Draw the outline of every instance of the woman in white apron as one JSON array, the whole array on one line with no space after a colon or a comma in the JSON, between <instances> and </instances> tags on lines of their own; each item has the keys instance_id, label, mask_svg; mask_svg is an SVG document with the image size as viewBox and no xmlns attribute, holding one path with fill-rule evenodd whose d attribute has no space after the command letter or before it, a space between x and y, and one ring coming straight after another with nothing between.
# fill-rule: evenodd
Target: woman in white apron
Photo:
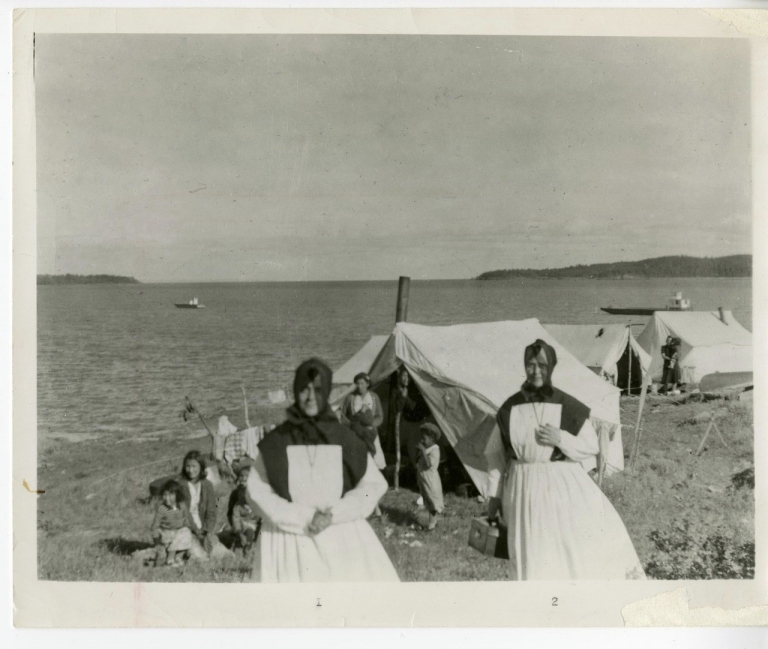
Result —
<instances>
[{"instance_id":1,"label":"woman in white apron","mask_svg":"<svg viewBox=\"0 0 768 649\"><path fill-rule=\"evenodd\" d=\"M489 518L496 517L500 508L508 530L509 569L512 580L643 579L644 574L631 540L619 515L580 463L599 452L597 436L589 418L591 410L578 400L552 386L551 376L557 361L555 350L541 339L525 348L526 380L521 389L503 404L496 416L505 454L502 470L491 470Z\"/></svg>"},{"instance_id":2,"label":"woman in white apron","mask_svg":"<svg viewBox=\"0 0 768 649\"><path fill-rule=\"evenodd\" d=\"M288 409L286 421L265 436L258 446L258 452L247 483L247 496L264 522L255 548L252 580L266 582L399 581L394 567L373 530L366 520L389 486L377 468L364 440L337 419L328 404L332 375L331 371L322 361L311 359L298 367L294 381L295 404Z\"/></svg>"}]
</instances>

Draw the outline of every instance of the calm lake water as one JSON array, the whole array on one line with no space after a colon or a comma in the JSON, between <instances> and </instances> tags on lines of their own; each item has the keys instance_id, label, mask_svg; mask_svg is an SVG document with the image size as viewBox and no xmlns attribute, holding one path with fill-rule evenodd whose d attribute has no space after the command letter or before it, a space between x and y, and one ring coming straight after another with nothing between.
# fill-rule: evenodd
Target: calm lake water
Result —
<instances>
[{"instance_id":1,"label":"calm lake water","mask_svg":"<svg viewBox=\"0 0 768 649\"><path fill-rule=\"evenodd\" d=\"M60 436L71 439L108 434L147 436L190 433L178 415L188 394L204 413L242 407L241 385L246 387L251 403L265 399L267 390L290 385L295 365L313 355L321 357L336 369L372 335L392 331L398 282L174 284L38 286L38 426L40 437ZM411 282L409 321L432 325L537 318L544 323L635 323L636 335L649 318L612 316L599 311L600 306L664 306L674 291L682 291L697 311L728 307L745 327L752 329L751 279L637 280L573 280L449 281ZM172 306L197 296L205 310L182 310Z\"/></svg>"}]
</instances>

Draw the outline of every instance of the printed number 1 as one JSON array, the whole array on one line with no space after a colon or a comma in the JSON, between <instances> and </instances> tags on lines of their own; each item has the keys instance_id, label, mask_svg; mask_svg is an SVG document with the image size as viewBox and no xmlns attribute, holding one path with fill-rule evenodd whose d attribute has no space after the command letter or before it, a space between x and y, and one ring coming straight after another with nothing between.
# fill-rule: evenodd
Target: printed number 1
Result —
<instances>
[{"instance_id":1,"label":"printed number 1","mask_svg":"<svg viewBox=\"0 0 768 649\"><path fill-rule=\"evenodd\" d=\"M317 598L317 603L316 607L321 607L320 600L320 598Z\"/></svg>"},{"instance_id":2,"label":"printed number 1","mask_svg":"<svg viewBox=\"0 0 768 649\"><path fill-rule=\"evenodd\" d=\"M557 606L558 599L557 597L553 597L552 600L552 606Z\"/></svg>"}]
</instances>

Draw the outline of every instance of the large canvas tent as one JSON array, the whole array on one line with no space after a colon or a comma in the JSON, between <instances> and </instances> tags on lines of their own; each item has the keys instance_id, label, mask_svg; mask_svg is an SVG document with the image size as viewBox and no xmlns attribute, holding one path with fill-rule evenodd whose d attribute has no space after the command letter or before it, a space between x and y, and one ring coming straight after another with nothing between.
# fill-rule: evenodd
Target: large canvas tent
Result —
<instances>
[{"instance_id":1,"label":"large canvas tent","mask_svg":"<svg viewBox=\"0 0 768 649\"><path fill-rule=\"evenodd\" d=\"M425 400L433 416L481 494L488 496L487 483L490 457L500 452L500 436L492 434L497 429L495 418L497 410L508 397L518 391L524 379L523 354L525 347L539 337L556 348L559 361L554 373L554 384L591 407L593 422L607 444L604 450L607 474L622 470L624 463L621 439L619 400L620 390L601 379L579 361L535 319L524 320L447 326L428 326L406 323L396 325L394 332L383 345L376 341L379 351L372 365L366 366L370 356L360 355L360 364L353 368L348 361L334 376L337 400L344 391L338 390L347 374L355 370L369 372L375 385L384 383L400 365L405 367ZM584 464L587 469L595 467L595 461Z\"/></svg>"},{"instance_id":2,"label":"large canvas tent","mask_svg":"<svg viewBox=\"0 0 768 649\"><path fill-rule=\"evenodd\" d=\"M622 389L641 387L643 373L648 371L651 361L650 355L639 344L632 334L630 326L619 324L597 325L543 324L544 328L579 360L599 376ZM631 374L631 386L629 379Z\"/></svg>"},{"instance_id":3,"label":"large canvas tent","mask_svg":"<svg viewBox=\"0 0 768 649\"><path fill-rule=\"evenodd\" d=\"M636 340L651 356L650 376L654 381L661 381L663 369L661 349L670 334L681 339L680 354L680 364L683 383L699 385L705 376L716 374L748 374L753 371L752 352L752 334L737 322L730 311L723 311L722 320L719 312L685 312L657 311Z\"/></svg>"}]
</instances>

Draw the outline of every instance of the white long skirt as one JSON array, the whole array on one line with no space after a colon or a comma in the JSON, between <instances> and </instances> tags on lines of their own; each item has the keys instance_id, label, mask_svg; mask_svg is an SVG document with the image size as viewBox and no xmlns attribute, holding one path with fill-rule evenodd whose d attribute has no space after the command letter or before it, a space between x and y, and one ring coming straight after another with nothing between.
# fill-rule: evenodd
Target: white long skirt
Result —
<instances>
[{"instance_id":1,"label":"white long skirt","mask_svg":"<svg viewBox=\"0 0 768 649\"><path fill-rule=\"evenodd\" d=\"M263 522L262 529L255 547L252 580L260 582L396 582L400 580L387 554L375 533L366 520L360 520L332 525L316 536L299 535L283 532L267 521Z\"/></svg>"},{"instance_id":2,"label":"white long skirt","mask_svg":"<svg viewBox=\"0 0 768 649\"><path fill-rule=\"evenodd\" d=\"M579 463L569 461L526 463L512 461L504 487L503 512L508 528L509 564L510 578L514 580L572 580L587 579L604 580L645 579L644 573L630 538L618 513Z\"/></svg>"}]
</instances>

